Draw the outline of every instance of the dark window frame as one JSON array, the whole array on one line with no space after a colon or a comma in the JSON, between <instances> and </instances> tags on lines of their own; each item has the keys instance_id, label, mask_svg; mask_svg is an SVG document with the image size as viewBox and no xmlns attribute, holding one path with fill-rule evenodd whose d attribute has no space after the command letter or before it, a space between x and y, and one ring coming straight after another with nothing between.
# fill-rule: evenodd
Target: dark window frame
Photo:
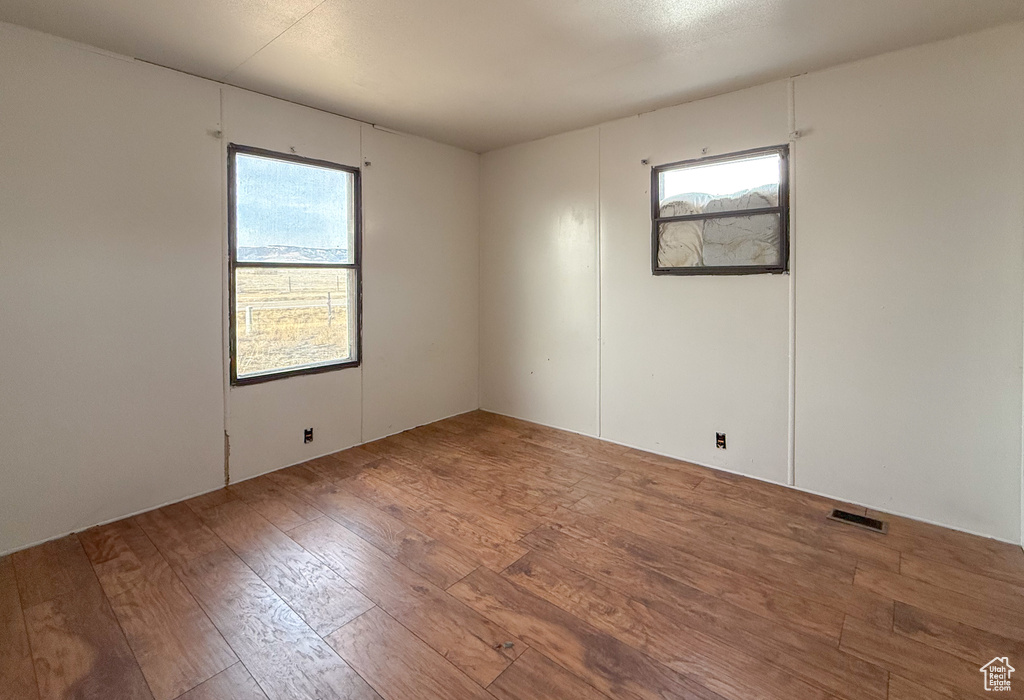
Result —
<instances>
[{"instance_id":1,"label":"dark window frame","mask_svg":"<svg viewBox=\"0 0 1024 700\"><path fill-rule=\"evenodd\" d=\"M788 144L739 151L726 154L679 161L651 167L652 271L653 275L725 275L778 274L789 273L789 148ZM726 211L669 217L660 217L660 173L683 167L712 164L744 159L764 154L779 154L780 160L779 203L776 207ZM659 224L676 221L728 218L776 212L780 217L780 264L774 265L711 266L703 267L660 267L658 263Z\"/></svg>"},{"instance_id":2,"label":"dark window frame","mask_svg":"<svg viewBox=\"0 0 1024 700\"><path fill-rule=\"evenodd\" d=\"M316 159L254 147L228 143L228 223L229 291L230 382L233 387L255 384L298 376L317 374L360 366L362 357L362 210L360 169L324 160ZM236 270L240 267L257 268L350 269L355 271L356 287L355 359L239 377L237 373L236 320ZM254 156L347 172L353 175L354 221L354 254L352 263L293 263L237 261L236 218L236 158L238 154Z\"/></svg>"}]
</instances>

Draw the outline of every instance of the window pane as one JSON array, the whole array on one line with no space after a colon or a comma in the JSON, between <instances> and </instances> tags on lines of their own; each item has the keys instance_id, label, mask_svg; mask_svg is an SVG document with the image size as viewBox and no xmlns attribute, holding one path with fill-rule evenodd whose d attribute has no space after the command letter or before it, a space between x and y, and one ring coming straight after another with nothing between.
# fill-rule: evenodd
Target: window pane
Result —
<instances>
[{"instance_id":1,"label":"window pane","mask_svg":"<svg viewBox=\"0 0 1024 700\"><path fill-rule=\"evenodd\" d=\"M703 220L668 222L659 224L658 257L658 266L662 268L681 267L750 266L776 266L780 264L780 247L781 223L779 214L767 214L727 217Z\"/></svg>"},{"instance_id":2,"label":"window pane","mask_svg":"<svg viewBox=\"0 0 1024 700\"><path fill-rule=\"evenodd\" d=\"M255 262L315 263L354 263L355 208L354 203L354 175L349 172L238 153L235 157L235 187L236 207L235 216L237 260Z\"/></svg>"},{"instance_id":3,"label":"window pane","mask_svg":"<svg viewBox=\"0 0 1024 700\"><path fill-rule=\"evenodd\" d=\"M777 152L740 159L702 165L685 166L661 172L659 176L659 209L661 217L772 207L779 206L779 192L781 159Z\"/></svg>"},{"instance_id":4,"label":"window pane","mask_svg":"<svg viewBox=\"0 0 1024 700\"><path fill-rule=\"evenodd\" d=\"M355 360L357 283L353 269L251 268L240 267L235 270L236 282L235 328L237 376L243 377L277 371Z\"/></svg>"}]
</instances>

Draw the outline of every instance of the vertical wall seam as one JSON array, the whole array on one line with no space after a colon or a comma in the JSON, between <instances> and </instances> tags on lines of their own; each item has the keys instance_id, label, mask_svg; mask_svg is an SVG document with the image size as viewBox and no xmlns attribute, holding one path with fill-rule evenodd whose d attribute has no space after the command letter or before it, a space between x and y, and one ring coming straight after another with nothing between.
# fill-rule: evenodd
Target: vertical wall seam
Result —
<instances>
[{"instance_id":1,"label":"vertical wall seam","mask_svg":"<svg viewBox=\"0 0 1024 700\"><path fill-rule=\"evenodd\" d=\"M483 302L482 298L483 290L483 279L484 211L483 154L477 154L477 220L476 224L477 248L477 322L476 326L477 338L477 366L476 409L482 409L482 361L483 353L482 340Z\"/></svg>"},{"instance_id":2,"label":"vertical wall seam","mask_svg":"<svg viewBox=\"0 0 1024 700\"><path fill-rule=\"evenodd\" d=\"M796 318L795 273L796 269L795 242L796 238L795 231L795 166L797 154L795 79L790 77L788 85L789 141L790 146L789 169L789 281L788 317L789 325L788 412L787 466L787 483L791 486L796 486L795 444L796 436Z\"/></svg>"},{"instance_id":3,"label":"vertical wall seam","mask_svg":"<svg viewBox=\"0 0 1024 700\"><path fill-rule=\"evenodd\" d=\"M602 416L602 353L603 335L602 304L603 298L602 237L602 229L601 204L602 200L601 155L601 141L602 129L599 125L597 129L597 162L596 185L596 250L595 254L596 276L596 329L597 343L596 366L596 423L597 433L599 437L603 435Z\"/></svg>"},{"instance_id":4,"label":"vertical wall seam","mask_svg":"<svg viewBox=\"0 0 1024 700\"><path fill-rule=\"evenodd\" d=\"M1021 372L1021 424L1020 447L1020 469L1018 543L1024 549L1024 354L1019 365ZM1021 200L1022 205L1017 212L1024 216L1024 173L1018 171ZM1024 143L1024 129L1021 125L1022 121L1018 121L1017 132L1018 143ZM1024 68L1024 62L1017 61L1018 76ZM1022 319L1021 336L1024 341L1024 319ZM1024 225L1019 233L1024 237ZM1024 254L1019 261L1024 266ZM1020 300L1024 309L1024 295Z\"/></svg>"},{"instance_id":5,"label":"vertical wall seam","mask_svg":"<svg viewBox=\"0 0 1024 700\"><path fill-rule=\"evenodd\" d=\"M360 198L359 207L360 225L359 229L361 237L359 243L360 249L359 283L364 293L366 288L365 281L367 242L367 223L365 215L365 203L367 190L366 183L366 161L363 136L365 125L359 124L359 138ZM364 424L365 404L364 380L366 368L365 298L360 298L361 314L359 333L360 337L360 364L359 368L360 390L359 413L360 421L359 444L365 444Z\"/></svg>"},{"instance_id":6,"label":"vertical wall seam","mask_svg":"<svg viewBox=\"0 0 1024 700\"><path fill-rule=\"evenodd\" d=\"M228 285L230 284L228 239L227 192L228 187L225 145L227 139L224 121L224 89L222 86L218 91L219 100L218 129L220 136L218 145L222 184L221 189L221 212L222 218L220 234L222 253L221 267L222 281L222 313L221 317L222 333L222 384L224 448L224 486L230 485L230 437L229 433L230 415L230 341L229 321L232 310L229 304L229 294Z\"/></svg>"}]
</instances>

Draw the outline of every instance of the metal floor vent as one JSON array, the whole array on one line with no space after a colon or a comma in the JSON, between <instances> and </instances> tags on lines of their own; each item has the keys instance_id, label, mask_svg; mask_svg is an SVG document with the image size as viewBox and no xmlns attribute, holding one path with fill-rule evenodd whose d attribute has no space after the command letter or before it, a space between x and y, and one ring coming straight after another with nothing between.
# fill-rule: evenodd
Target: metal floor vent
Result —
<instances>
[{"instance_id":1,"label":"metal floor vent","mask_svg":"<svg viewBox=\"0 0 1024 700\"><path fill-rule=\"evenodd\" d=\"M835 508L827 518L849 524L875 532L885 534L887 531L887 523L881 520L852 513Z\"/></svg>"}]
</instances>

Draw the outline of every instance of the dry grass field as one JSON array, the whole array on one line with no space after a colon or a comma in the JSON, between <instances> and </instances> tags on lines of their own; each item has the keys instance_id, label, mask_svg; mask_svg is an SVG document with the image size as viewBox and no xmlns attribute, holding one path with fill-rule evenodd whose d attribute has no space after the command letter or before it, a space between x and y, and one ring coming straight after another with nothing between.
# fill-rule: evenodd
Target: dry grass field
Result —
<instances>
[{"instance_id":1,"label":"dry grass field","mask_svg":"<svg viewBox=\"0 0 1024 700\"><path fill-rule=\"evenodd\" d=\"M237 268L236 273L236 296L235 315L237 370L240 376L280 369L349 359L355 351L349 348L355 319L349 319L348 304L350 290L355 293L354 273L345 269Z\"/></svg>"}]
</instances>

